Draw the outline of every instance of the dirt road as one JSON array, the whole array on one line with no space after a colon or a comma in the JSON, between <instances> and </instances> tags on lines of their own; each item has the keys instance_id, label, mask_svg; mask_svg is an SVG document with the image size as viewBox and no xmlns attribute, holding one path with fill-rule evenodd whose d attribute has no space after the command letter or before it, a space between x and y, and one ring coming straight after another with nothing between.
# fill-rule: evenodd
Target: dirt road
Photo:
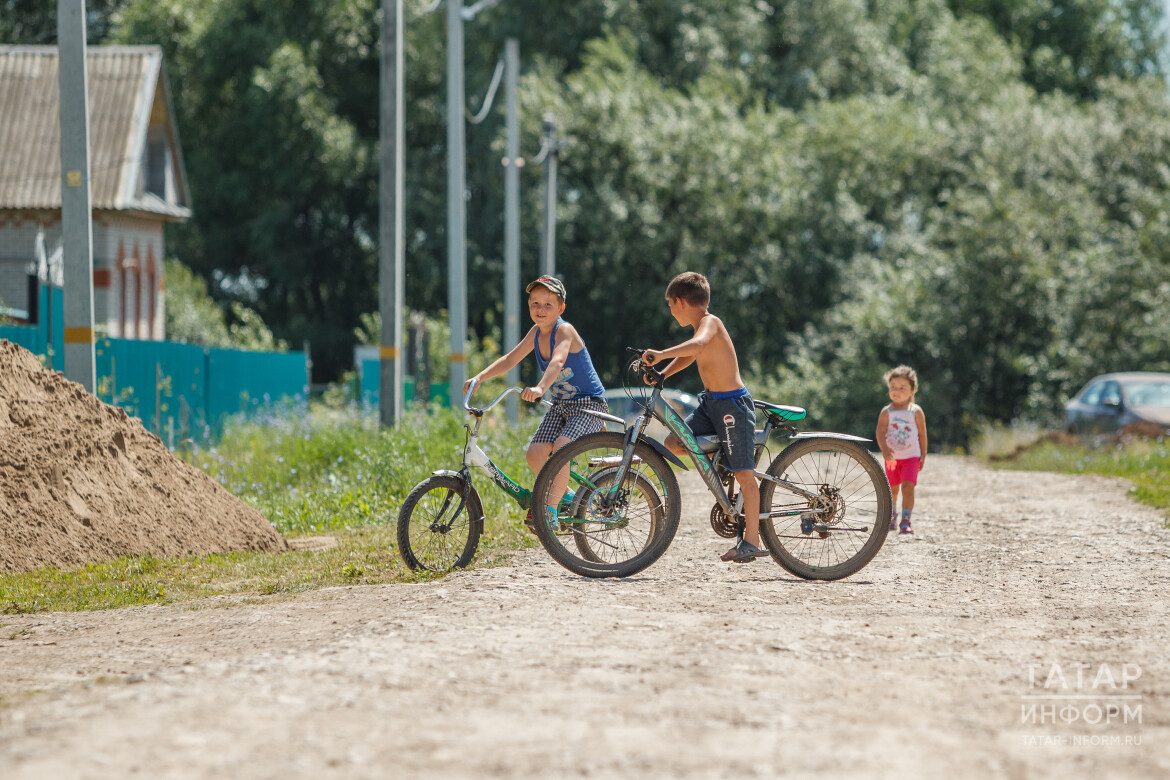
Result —
<instances>
[{"instance_id":1,"label":"dirt road","mask_svg":"<svg viewBox=\"0 0 1170 780\"><path fill-rule=\"evenodd\" d=\"M1170 777L1170 631L1166 595L1170 577L1170 534L1158 513L1127 500L1123 483L1099 478L989 471L966 459L933 456L922 474L914 538L893 535L870 567L842 583L812 583L795 579L770 562L733 566L716 560L729 543L714 536L705 520L711 501L696 480L683 481L689 494L678 538L664 559L635 579L589 582L564 571L539 550L523 553L508 567L459 573L433 583L334 589L278 601L224 599L191 606L0 618L0 777L89 777L703 777Z\"/></svg>"}]
</instances>

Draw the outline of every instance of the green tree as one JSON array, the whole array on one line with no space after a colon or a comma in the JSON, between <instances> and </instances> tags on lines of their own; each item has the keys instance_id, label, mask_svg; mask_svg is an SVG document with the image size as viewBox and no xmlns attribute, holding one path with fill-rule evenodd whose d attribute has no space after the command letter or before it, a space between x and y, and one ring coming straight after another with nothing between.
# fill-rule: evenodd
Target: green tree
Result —
<instances>
[{"instance_id":1,"label":"green tree","mask_svg":"<svg viewBox=\"0 0 1170 780\"><path fill-rule=\"evenodd\" d=\"M343 365L358 311L368 309L374 298L375 172L373 147L338 110L338 99L329 90L321 66L335 51L320 42L327 32L344 35L347 4L193 0L171 4L137 3L126 10L118 36L125 41L159 41L168 53L194 202L195 219L177 232L176 250L181 259L206 278L219 271L223 280L216 293L252 307L287 340L310 339L326 370Z\"/></svg>"},{"instance_id":2,"label":"green tree","mask_svg":"<svg viewBox=\"0 0 1170 780\"><path fill-rule=\"evenodd\" d=\"M569 287L568 317L580 327L607 382L617 382L624 346L670 344L682 337L660 302L667 279L688 267L707 272L715 291L713 307L727 322L760 387L808 407L823 423L867 432L882 401L881 373L893 361L918 365L935 434L960 444L970 426L986 419L1052 418L1064 397L1092 372L1105 368L1166 365L1167 243L1166 86L1158 74L1161 10L1156 0L1001 0L791 0L730 4L713 0L519 0L493 6L467 25L467 102L477 108L506 36L518 35L524 60L522 153L530 159L540 145L538 117L551 110L562 132L557 264ZM325 372L345 366L360 314L376 308L378 8L375 0L174 0L164 5L133 0L117 18L117 40L162 43L168 59L197 213L171 244L222 301L253 307L285 339L309 338ZM414 0L407 4L407 306L435 315L446 307L444 17ZM498 343L502 314L502 111L498 104L485 123L468 128L469 338ZM541 170L530 164L523 172L522 274L536 274L541 213Z\"/></svg>"},{"instance_id":3,"label":"green tree","mask_svg":"<svg viewBox=\"0 0 1170 780\"><path fill-rule=\"evenodd\" d=\"M57 40L57 0L0 0L0 43L23 44L55 44ZM111 34L121 9L133 0L86 0L87 41L89 45L101 44Z\"/></svg>"},{"instance_id":4,"label":"green tree","mask_svg":"<svg viewBox=\"0 0 1170 780\"><path fill-rule=\"evenodd\" d=\"M1083 97L1096 96L1099 80L1111 77L1129 78L1161 72L1159 61L1166 44L1163 25L1164 9L1160 0L1073 0L1066 2L1055 0L950 0L948 4L960 16L977 15L990 21L1000 36L1019 51L1026 80L1040 92L1061 90Z\"/></svg>"},{"instance_id":5,"label":"green tree","mask_svg":"<svg viewBox=\"0 0 1170 780\"><path fill-rule=\"evenodd\" d=\"M209 296L207 282L176 260L168 259L164 265L166 282L165 295L165 332L167 340L216 347L224 347L257 350L286 350L287 344L277 339L255 311L237 302L231 302L227 312Z\"/></svg>"}]
</instances>

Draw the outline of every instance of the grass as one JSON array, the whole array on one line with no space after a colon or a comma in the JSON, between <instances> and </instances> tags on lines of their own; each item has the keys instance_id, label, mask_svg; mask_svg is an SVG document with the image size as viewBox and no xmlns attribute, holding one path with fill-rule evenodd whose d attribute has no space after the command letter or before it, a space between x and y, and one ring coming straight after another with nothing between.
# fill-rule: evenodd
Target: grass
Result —
<instances>
[{"instance_id":1,"label":"grass","mask_svg":"<svg viewBox=\"0 0 1170 780\"><path fill-rule=\"evenodd\" d=\"M51 568L16 574L0 574L0 611L11 614L101 609L148 604L174 604L212 596L241 594L259 596L295 593L330 586L411 581L426 578L408 570L398 556L395 540L397 513L408 491L435 468L459 468L464 438L461 418L446 410L433 415L415 414L394 430L383 430L371 416L354 411L316 408L305 418L283 417L231 425L217 448L191 452L189 460L264 514L285 538L328 535L337 541L333 548L279 553L235 553L181 558L131 557L64 570ZM483 477L476 480L487 518L476 565L493 565L509 551L534 545L534 539L523 529L521 509ZM501 414L484 422L480 442L501 468L523 485L533 477L524 460L523 447L530 426L522 423L519 429L508 429Z\"/></svg>"},{"instance_id":2,"label":"grass","mask_svg":"<svg viewBox=\"0 0 1170 780\"><path fill-rule=\"evenodd\" d=\"M1170 442L1164 438L1150 439L1123 437L1100 443L1081 441L1067 435L1047 433L1031 427L1013 432L1000 429L982 437L972 450L996 467L1081 474L1093 474L1123 478L1132 483L1131 496L1141 503L1158 508L1170 519Z\"/></svg>"}]
</instances>

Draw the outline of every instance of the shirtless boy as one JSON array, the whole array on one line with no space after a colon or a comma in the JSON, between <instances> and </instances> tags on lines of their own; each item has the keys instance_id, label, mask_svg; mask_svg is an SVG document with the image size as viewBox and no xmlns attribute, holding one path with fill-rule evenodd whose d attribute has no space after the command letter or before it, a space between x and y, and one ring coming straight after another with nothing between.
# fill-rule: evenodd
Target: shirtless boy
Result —
<instances>
[{"instance_id":1,"label":"shirtless boy","mask_svg":"<svg viewBox=\"0 0 1170 780\"><path fill-rule=\"evenodd\" d=\"M759 485L754 473L755 466L754 447L755 416L753 402L740 376L735 348L722 321L708 311L710 287L706 277L694 272L685 272L675 277L668 286L665 297L673 317L681 326L694 328L693 337L673 347L662 350L647 350L641 359L650 366L670 359L662 373L668 377L696 363L705 389L698 407L686 420L696 436L718 435L726 467L733 472L742 492L745 526L743 539L720 557L722 561L747 562L770 553L760 547L759 528ZM678 456L686 454L682 443L672 434L664 441L667 448Z\"/></svg>"}]
</instances>

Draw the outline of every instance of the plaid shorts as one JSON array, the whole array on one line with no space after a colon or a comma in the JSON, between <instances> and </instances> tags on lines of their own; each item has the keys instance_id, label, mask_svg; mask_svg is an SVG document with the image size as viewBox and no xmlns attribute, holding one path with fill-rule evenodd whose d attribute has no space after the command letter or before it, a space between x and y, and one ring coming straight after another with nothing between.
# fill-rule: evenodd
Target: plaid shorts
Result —
<instances>
[{"instance_id":1,"label":"plaid shorts","mask_svg":"<svg viewBox=\"0 0 1170 780\"><path fill-rule=\"evenodd\" d=\"M530 439L529 443L555 443L558 438L563 437L574 440L591 433L601 432L605 429L604 421L581 410L587 409L600 412L608 412L608 406L604 400L593 396L586 397L564 401L554 401Z\"/></svg>"}]
</instances>

